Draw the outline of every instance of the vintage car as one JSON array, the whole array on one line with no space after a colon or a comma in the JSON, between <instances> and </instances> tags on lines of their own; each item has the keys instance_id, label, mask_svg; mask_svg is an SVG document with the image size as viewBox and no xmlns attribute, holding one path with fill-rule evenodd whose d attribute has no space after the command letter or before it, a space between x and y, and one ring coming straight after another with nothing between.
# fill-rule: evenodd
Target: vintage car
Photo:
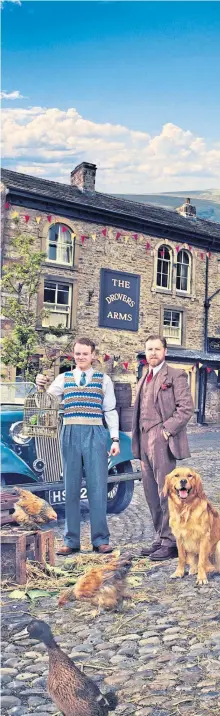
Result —
<instances>
[{"instance_id":1,"label":"vintage car","mask_svg":"<svg viewBox=\"0 0 220 716\"><path fill-rule=\"evenodd\" d=\"M1 388L1 482L2 486L20 485L45 498L59 512L65 510L65 489L62 470L62 463L59 438L41 437L32 437L25 435L22 431L23 426L24 400L31 391L35 392L36 388L33 384L19 382L17 383L2 383ZM132 462L131 439L126 433L120 432L120 454L116 457L109 457L108 464L108 495L107 512L117 514L123 511L131 501L134 489L134 480L141 480L141 472L133 469ZM85 477L83 476L81 491L81 510L88 510L88 504ZM59 412L59 431L62 426L62 408ZM110 435L108 449L111 444Z\"/></svg>"}]
</instances>

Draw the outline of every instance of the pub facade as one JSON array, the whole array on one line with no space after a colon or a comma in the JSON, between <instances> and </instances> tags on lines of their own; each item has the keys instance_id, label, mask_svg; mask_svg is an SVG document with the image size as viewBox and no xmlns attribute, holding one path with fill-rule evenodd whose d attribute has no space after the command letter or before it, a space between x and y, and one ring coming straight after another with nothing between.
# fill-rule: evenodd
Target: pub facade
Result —
<instances>
[{"instance_id":1,"label":"pub facade","mask_svg":"<svg viewBox=\"0 0 220 716\"><path fill-rule=\"evenodd\" d=\"M96 165L84 162L72 171L69 186L6 170L2 170L2 264L11 259L11 246L14 235L27 233L34 236L36 249L46 252L41 283L36 300L36 321L43 308L47 308L47 315L37 329L46 331L49 327L62 326L65 334L93 336L97 346L97 359L104 370L109 372L116 382L130 382L134 398L138 377L145 368L144 349L146 338L151 333L159 333L167 338L169 362L186 370L195 406L194 421L220 422L220 225L197 219L194 212L172 211L103 194L95 190ZM53 368L56 376L62 369L66 355L58 356ZM15 380L18 373L15 366L10 366L10 380ZM9 377L6 369L5 378Z\"/></svg>"}]
</instances>

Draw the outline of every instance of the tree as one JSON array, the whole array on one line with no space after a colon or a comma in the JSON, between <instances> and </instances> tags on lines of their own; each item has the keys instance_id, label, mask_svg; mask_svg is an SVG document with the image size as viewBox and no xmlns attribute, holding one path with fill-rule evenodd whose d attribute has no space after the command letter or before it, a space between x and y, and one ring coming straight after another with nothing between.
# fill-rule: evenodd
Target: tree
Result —
<instances>
[{"instance_id":1,"label":"tree","mask_svg":"<svg viewBox=\"0 0 220 716\"><path fill-rule=\"evenodd\" d=\"M41 280L43 264L46 257L44 252L34 250L35 238L27 234L23 234L14 238L11 245L14 255L13 260L7 263L3 269L2 290L4 296L3 309L4 316L10 320L12 327L10 334L2 339L2 361L5 366L12 365L20 369L23 380L27 381L34 380L37 372L32 363L33 356L40 348L44 349L44 356L42 360L42 369L51 368L62 348L67 350L74 336L61 327L54 328L38 331L39 327L46 312L44 308L37 316L37 296Z\"/></svg>"}]
</instances>

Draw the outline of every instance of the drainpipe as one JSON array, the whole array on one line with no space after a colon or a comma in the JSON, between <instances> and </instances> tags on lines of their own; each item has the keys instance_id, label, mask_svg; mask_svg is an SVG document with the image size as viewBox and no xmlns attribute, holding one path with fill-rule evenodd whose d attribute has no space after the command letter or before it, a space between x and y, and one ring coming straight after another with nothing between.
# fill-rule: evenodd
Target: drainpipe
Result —
<instances>
[{"instance_id":1,"label":"drainpipe","mask_svg":"<svg viewBox=\"0 0 220 716\"><path fill-rule=\"evenodd\" d=\"M207 373L206 369L203 365L199 372L199 385L198 408L198 422L200 425L204 425L205 413L206 398L207 386ZM203 348L205 353L207 353L208 343L208 313L210 305L210 302L208 298L208 282L209 262L209 258L206 253L205 279L205 283L204 318L204 337Z\"/></svg>"},{"instance_id":2,"label":"drainpipe","mask_svg":"<svg viewBox=\"0 0 220 716\"><path fill-rule=\"evenodd\" d=\"M207 353L208 351L208 314L211 302L214 297L220 292L220 288L215 291L211 296L208 296L208 285L209 263L209 258L207 254L206 257L205 283L205 295L204 306L205 310L204 315L204 352ZM201 367L199 375L199 382L198 417L198 423L202 425L204 424L205 414L206 397L207 387L207 372L205 367Z\"/></svg>"}]
</instances>

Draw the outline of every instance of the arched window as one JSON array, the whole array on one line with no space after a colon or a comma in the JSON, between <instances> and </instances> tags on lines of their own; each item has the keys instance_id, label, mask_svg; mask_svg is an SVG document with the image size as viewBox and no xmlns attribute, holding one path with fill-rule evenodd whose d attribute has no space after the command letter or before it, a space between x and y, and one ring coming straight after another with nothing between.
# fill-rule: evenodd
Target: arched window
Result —
<instances>
[{"instance_id":1,"label":"arched window","mask_svg":"<svg viewBox=\"0 0 220 716\"><path fill-rule=\"evenodd\" d=\"M176 289L179 291L190 292L190 280L191 258L189 254L186 250L183 249L178 252L177 257L177 261L176 284Z\"/></svg>"},{"instance_id":2,"label":"arched window","mask_svg":"<svg viewBox=\"0 0 220 716\"><path fill-rule=\"evenodd\" d=\"M73 258L74 244L69 227L64 224L60 223L54 223L50 228L48 233L47 244L47 259L52 262L69 265L69 266L73 265Z\"/></svg>"},{"instance_id":3,"label":"arched window","mask_svg":"<svg viewBox=\"0 0 220 716\"><path fill-rule=\"evenodd\" d=\"M170 248L164 244L158 248L157 261L157 286L163 288L167 289L171 289L172 267L172 254Z\"/></svg>"}]
</instances>

